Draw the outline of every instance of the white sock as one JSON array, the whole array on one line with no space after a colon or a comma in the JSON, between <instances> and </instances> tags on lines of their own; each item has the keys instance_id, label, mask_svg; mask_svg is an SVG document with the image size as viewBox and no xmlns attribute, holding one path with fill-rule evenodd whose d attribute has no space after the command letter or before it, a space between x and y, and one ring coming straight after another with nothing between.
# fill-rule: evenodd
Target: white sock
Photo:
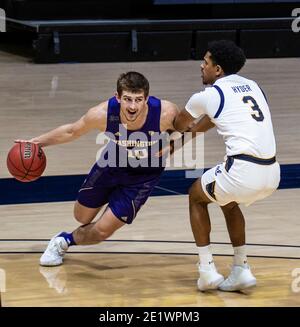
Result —
<instances>
[{"instance_id":1,"label":"white sock","mask_svg":"<svg viewBox=\"0 0 300 327\"><path fill-rule=\"evenodd\" d=\"M247 264L246 245L242 245L244 246L233 247L234 251L234 265L243 266L241 267L245 267L249 266Z\"/></svg>"},{"instance_id":2,"label":"white sock","mask_svg":"<svg viewBox=\"0 0 300 327\"><path fill-rule=\"evenodd\" d=\"M215 266L214 264L212 255L210 249L210 245L205 246L197 247L199 256L200 264L201 269L206 270L215 270Z\"/></svg>"}]
</instances>

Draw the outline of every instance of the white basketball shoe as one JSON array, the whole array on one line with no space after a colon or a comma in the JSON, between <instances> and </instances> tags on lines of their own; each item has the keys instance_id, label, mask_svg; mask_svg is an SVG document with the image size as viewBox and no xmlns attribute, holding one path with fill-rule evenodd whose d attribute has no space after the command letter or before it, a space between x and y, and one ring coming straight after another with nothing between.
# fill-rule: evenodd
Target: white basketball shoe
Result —
<instances>
[{"instance_id":1,"label":"white basketball shoe","mask_svg":"<svg viewBox=\"0 0 300 327\"><path fill-rule=\"evenodd\" d=\"M62 237L55 235L50 241L45 251L41 257L40 260L40 265L43 266L58 266L62 264L63 262L63 257L66 252L68 248L68 244L66 240Z\"/></svg>"},{"instance_id":2,"label":"white basketball shoe","mask_svg":"<svg viewBox=\"0 0 300 327\"><path fill-rule=\"evenodd\" d=\"M220 284L219 289L223 291L238 291L250 288L256 286L256 279L251 272L250 268L249 266L245 267L234 265L230 274L226 280L222 283Z\"/></svg>"},{"instance_id":3,"label":"white basketball shoe","mask_svg":"<svg viewBox=\"0 0 300 327\"><path fill-rule=\"evenodd\" d=\"M224 277L220 274L217 271L215 267L214 263L211 263L209 269L203 269L199 264L198 269L200 274L200 278L198 279L197 284L199 290L202 291L217 289L220 284L224 281Z\"/></svg>"}]
</instances>

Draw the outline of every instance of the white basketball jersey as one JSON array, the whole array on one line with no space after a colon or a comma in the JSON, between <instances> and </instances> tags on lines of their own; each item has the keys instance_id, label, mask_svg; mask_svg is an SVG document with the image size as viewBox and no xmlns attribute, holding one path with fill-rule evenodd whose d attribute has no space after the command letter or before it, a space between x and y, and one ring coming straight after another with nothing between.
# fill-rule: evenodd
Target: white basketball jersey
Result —
<instances>
[{"instance_id":1,"label":"white basketball jersey","mask_svg":"<svg viewBox=\"0 0 300 327\"><path fill-rule=\"evenodd\" d=\"M191 97L186 105L186 109L195 119L206 113L216 125L218 133L223 136L226 146L226 151L227 155L246 154L261 158L270 158L275 156L276 148L271 117L268 105L263 92L255 82L235 74L233 74L217 80L212 87L208 87L203 91L195 94Z\"/></svg>"}]
</instances>

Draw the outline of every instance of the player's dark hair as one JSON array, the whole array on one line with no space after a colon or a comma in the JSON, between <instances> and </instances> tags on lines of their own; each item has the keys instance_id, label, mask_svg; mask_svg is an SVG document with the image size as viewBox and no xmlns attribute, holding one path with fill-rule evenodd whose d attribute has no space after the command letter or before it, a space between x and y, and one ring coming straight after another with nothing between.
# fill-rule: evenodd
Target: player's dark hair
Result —
<instances>
[{"instance_id":1,"label":"player's dark hair","mask_svg":"<svg viewBox=\"0 0 300 327\"><path fill-rule=\"evenodd\" d=\"M229 40L219 40L215 41L209 42L207 50L211 53L211 59L215 65L220 65L226 75L234 74L238 72L244 65L246 61L245 55L242 49L233 42Z\"/></svg>"},{"instance_id":2,"label":"player's dark hair","mask_svg":"<svg viewBox=\"0 0 300 327\"><path fill-rule=\"evenodd\" d=\"M133 93L138 93L142 91L144 92L144 96L147 97L149 94L149 82L146 78L145 76L140 73L133 71L129 71L129 72L121 74L118 79L117 84L117 91L119 96L121 96L123 91L129 91Z\"/></svg>"}]
</instances>

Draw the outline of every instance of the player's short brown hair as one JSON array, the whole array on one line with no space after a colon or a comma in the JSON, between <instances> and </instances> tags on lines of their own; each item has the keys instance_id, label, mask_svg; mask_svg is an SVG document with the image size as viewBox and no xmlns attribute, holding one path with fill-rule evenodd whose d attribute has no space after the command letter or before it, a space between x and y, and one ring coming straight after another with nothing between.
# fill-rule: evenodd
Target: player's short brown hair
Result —
<instances>
[{"instance_id":1,"label":"player's short brown hair","mask_svg":"<svg viewBox=\"0 0 300 327\"><path fill-rule=\"evenodd\" d=\"M144 92L145 99L149 94L149 82L145 76L140 73L134 71L130 71L120 75L117 81L117 92L119 96L121 96L123 91L129 91L133 93L138 93L142 91Z\"/></svg>"}]
</instances>

